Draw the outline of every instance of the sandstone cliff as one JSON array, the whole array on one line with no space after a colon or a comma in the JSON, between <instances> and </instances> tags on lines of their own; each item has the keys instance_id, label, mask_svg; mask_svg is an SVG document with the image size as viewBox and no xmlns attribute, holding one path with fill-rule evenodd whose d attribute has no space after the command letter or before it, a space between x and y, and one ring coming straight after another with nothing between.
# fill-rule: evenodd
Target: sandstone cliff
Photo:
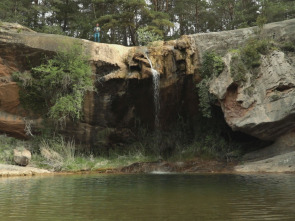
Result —
<instances>
[{"instance_id":1,"label":"sandstone cliff","mask_svg":"<svg viewBox=\"0 0 295 221\"><path fill-rule=\"evenodd\" d=\"M64 133L69 134L74 134L78 140L91 146L107 145L113 142L120 143L132 138L132 131L138 122L142 125L152 128L154 120L154 110L151 67L146 57L150 57L154 67L161 74L160 91L161 108L159 117L163 129L176 121L179 115L184 116L188 119L193 118L198 111L198 100L194 85L200 80L199 69L204 52L210 50L222 55L226 66L223 72L210 83L210 91L218 97L221 106L226 120L232 129L244 132L261 139L274 140L295 130L294 121L294 114L295 100L293 99L295 78L294 56L280 51L275 51L270 55L263 57L258 77L252 82L241 85L235 84L230 74L230 62L231 56L228 52L230 48L238 48L245 44L247 38L257 35L257 27L217 33L207 33L185 36L175 41L159 42L148 48L140 47L128 47L98 43L61 36L36 33L28 29L14 24L2 23L0 27L0 75L1 79L0 88L0 131L20 137L26 137L25 131L26 121L33 120L33 124L38 125L41 120L36 116L31 116L20 107L18 95L18 86L9 78L14 71L29 71L31 67L40 64L44 55L50 56L61 48L69 47L75 42L82 45L86 54L89 55L93 70L96 76L97 93L90 93L85 98L83 120L74 125L69 124ZM295 41L295 19L285 21L266 25L263 30L262 36L275 39L277 41ZM253 95L246 94L247 89L252 86Z\"/></svg>"},{"instance_id":2,"label":"sandstone cliff","mask_svg":"<svg viewBox=\"0 0 295 221\"><path fill-rule=\"evenodd\" d=\"M89 57L95 77L95 85L97 92L90 93L85 97L84 108L84 118L79 122L74 124L68 123L63 133L71 136L75 136L78 141L93 147L108 145L112 143L121 143L128 142L133 136L131 129L136 129L137 125L154 128L154 111L152 77L151 68L147 58L148 53L155 68L161 73L161 100L160 123L163 128L176 121L179 115L194 116L197 111L197 96L194 92L195 85L193 79L195 71L194 62L186 53L187 48L176 49L177 42L161 43L150 49L143 47L128 47L99 43L62 36L36 33L31 30L15 24L2 23L0 27L0 75L1 79L0 90L0 131L21 138L26 138L26 127L31 123L33 128L41 127L42 119L22 109L19 101L18 86L11 79L12 73L16 71L24 72L41 63L45 56L50 57L59 50L67 48L74 44L79 44L83 47L85 54Z\"/></svg>"}]
</instances>

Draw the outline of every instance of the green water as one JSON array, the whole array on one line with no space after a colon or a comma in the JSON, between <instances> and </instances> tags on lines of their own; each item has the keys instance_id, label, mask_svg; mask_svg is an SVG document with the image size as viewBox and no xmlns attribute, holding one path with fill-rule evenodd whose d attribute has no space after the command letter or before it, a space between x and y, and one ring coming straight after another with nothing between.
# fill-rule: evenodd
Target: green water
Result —
<instances>
[{"instance_id":1,"label":"green water","mask_svg":"<svg viewBox=\"0 0 295 221\"><path fill-rule=\"evenodd\" d=\"M288 174L274 175L194 175L172 174L151 174L147 175L86 175L20 178L0 178L0 220L18 220L22 221L47 220L69 220L73 221L80 220L128 220L133 221L147 220L156 221L175 220L179 221L190 220L295 220L295 175Z\"/></svg>"}]
</instances>

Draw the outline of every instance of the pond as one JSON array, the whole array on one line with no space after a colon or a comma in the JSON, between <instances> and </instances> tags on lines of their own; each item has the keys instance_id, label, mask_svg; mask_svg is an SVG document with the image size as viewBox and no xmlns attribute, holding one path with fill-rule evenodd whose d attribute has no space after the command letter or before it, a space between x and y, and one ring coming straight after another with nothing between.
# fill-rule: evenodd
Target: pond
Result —
<instances>
[{"instance_id":1,"label":"pond","mask_svg":"<svg viewBox=\"0 0 295 221\"><path fill-rule=\"evenodd\" d=\"M141 174L139 175L79 175L36 177L0 178L0 216L2 221L11 220L29 221L36 220L69 220L73 221L84 220L127 220L131 221L142 220L150 220L154 221L171 220L179 221L190 220L295 220L295 175L290 174L262 175L189 174Z\"/></svg>"}]
</instances>

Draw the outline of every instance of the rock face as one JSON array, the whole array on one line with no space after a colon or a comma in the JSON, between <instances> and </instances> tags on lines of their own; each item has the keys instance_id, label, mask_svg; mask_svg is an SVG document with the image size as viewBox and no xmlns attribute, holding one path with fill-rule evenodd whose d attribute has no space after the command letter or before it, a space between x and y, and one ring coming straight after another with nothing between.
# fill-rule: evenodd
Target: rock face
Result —
<instances>
[{"instance_id":1,"label":"rock face","mask_svg":"<svg viewBox=\"0 0 295 221\"><path fill-rule=\"evenodd\" d=\"M36 33L30 30L11 24L3 23L0 28L0 76L2 80L0 84L0 131L21 138L27 138L26 127L38 128L42 126L40 117L23 110L19 102L18 87L11 79L12 73L16 71L30 71L30 68L41 64L42 58L54 55L58 50L70 47L74 44L80 44L89 57L95 77L95 84L97 91L86 95L84 102L84 118L76 124L68 123L66 128L61 132L74 138L80 143L88 144L89 148L93 148L128 142L133 139L134 133L132 132L138 125L150 128L154 128L154 110L152 76L151 68L147 58L147 51L154 67L161 73L160 93L161 107L159 116L161 128L165 128L177 121L179 114L189 118L194 116L197 111L197 95L194 91L195 87L194 77L195 69L192 65L193 61L186 53L190 50L187 45L178 49L177 41L166 43L162 42L148 50L144 47L128 47L99 43L62 36Z\"/></svg>"},{"instance_id":2,"label":"rock face","mask_svg":"<svg viewBox=\"0 0 295 221\"><path fill-rule=\"evenodd\" d=\"M31 159L31 152L24 148L23 148L19 150L18 149L14 149L14 161L17 165L22 166L27 166L29 163Z\"/></svg>"},{"instance_id":3,"label":"rock face","mask_svg":"<svg viewBox=\"0 0 295 221\"><path fill-rule=\"evenodd\" d=\"M248 162L242 165L237 166L233 169L237 172L244 173L251 173L264 172L271 173L286 172L290 172L294 173L295 171L295 151L294 151L280 155L275 156L267 159L261 160L254 162Z\"/></svg>"},{"instance_id":4,"label":"rock face","mask_svg":"<svg viewBox=\"0 0 295 221\"><path fill-rule=\"evenodd\" d=\"M226 120L233 130L238 130L259 138L265 140L275 140L281 136L286 134L294 130L295 115L295 102L294 98L295 92L295 54L275 50L270 54L261 57L261 64L256 74L251 74L249 70L245 75L245 82L241 84L235 80L231 73L231 62L234 56L230 53L225 54L224 59L226 67L222 73L216 78L211 81L210 86L210 92L217 96L220 102ZM265 28L265 36L273 31L276 41L291 41L295 42L295 20L284 21L285 27L280 23L271 24Z\"/></svg>"},{"instance_id":5,"label":"rock face","mask_svg":"<svg viewBox=\"0 0 295 221\"><path fill-rule=\"evenodd\" d=\"M128 47L98 43L62 36L36 33L20 26L6 23L1 23L0 31L0 131L19 137L27 138L26 129L28 122L35 127L40 126L41 118L23 110L19 102L18 87L11 79L11 74L15 71L29 71L31 67L41 64L44 55L51 56L61 49L65 49L74 44L80 44L89 57L95 74L97 93L90 93L85 97L84 108L84 117L80 122L73 124L69 123L62 133L74 136L80 142L88 144L90 148L123 143L133 139L133 132L138 124L150 128L154 128L154 111L152 77L151 67L147 58L148 56L154 67L160 74L160 110L159 117L161 128L165 129L177 121L179 115L185 117L189 123L198 111L198 100L194 85L200 80L199 70L204 52L210 50L222 55L226 65L224 72L217 78L213 80L210 86L210 91L218 97L227 122L234 130L238 130L266 140L274 140L294 129L295 100L291 98L294 94L295 77L294 57L290 54L286 54L280 51L274 51L271 55L263 57L259 73L254 81L246 83L241 86L236 84L230 74L230 68L231 54L227 52L231 48L238 48L245 44L247 38L255 36L258 28L251 28L215 33L206 33L187 36L183 36L178 40L166 42L158 42L149 48L141 47ZM295 19L269 24L265 26L261 35L265 37L271 37L278 41L290 41L295 39Z\"/></svg>"},{"instance_id":6,"label":"rock face","mask_svg":"<svg viewBox=\"0 0 295 221\"><path fill-rule=\"evenodd\" d=\"M246 74L247 81L243 84L237 84L232 77L230 71L230 66L228 65L223 73L217 78L212 81L210 89L219 99L221 103L227 123L235 130L239 130L265 140L274 140L282 135L287 133L294 129L295 117L295 102L294 98L295 92L295 64L293 61L295 58L295 54L286 54L280 51L274 51L269 55L263 56L259 71L256 75L256 79L251 79L251 74ZM225 58L226 64L230 64L231 56L229 53Z\"/></svg>"}]
</instances>

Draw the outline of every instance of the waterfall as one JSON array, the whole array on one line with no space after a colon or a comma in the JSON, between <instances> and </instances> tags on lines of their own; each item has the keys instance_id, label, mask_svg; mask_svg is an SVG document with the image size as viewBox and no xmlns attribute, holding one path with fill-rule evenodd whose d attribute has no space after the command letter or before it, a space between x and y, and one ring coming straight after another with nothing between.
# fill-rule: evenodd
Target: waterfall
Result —
<instances>
[{"instance_id":1,"label":"waterfall","mask_svg":"<svg viewBox=\"0 0 295 221\"><path fill-rule=\"evenodd\" d=\"M155 127L156 129L159 128L159 120L160 102L160 75L158 71L154 69L151 61L147 55L146 56L147 60L148 60L151 67L151 69L153 77L153 81L154 99L154 103L155 121Z\"/></svg>"}]
</instances>

